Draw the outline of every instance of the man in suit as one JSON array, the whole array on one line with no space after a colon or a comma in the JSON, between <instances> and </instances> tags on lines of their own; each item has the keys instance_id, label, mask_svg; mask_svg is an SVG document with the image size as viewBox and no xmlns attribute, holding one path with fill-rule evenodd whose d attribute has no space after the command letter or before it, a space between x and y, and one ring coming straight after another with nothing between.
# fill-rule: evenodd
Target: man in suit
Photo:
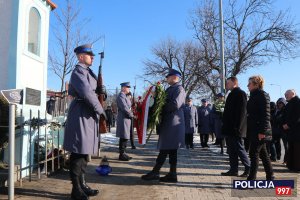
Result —
<instances>
[{"instance_id":1,"label":"man in suit","mask_svg":"<svg viewBox=\"0 0 300 200\"><path fill-rule=\"evenodd\" d=\"M131 122L134 117L133 113L131 109L131 103L130 99L126 96L130 91L130 84L129 82L125 82L120 84L121 86L121 91L118 96L117 99L117 105L118 109L117 122L116 136L120 138L119 141L119 160L124 161L129 161L131 158L125 152L127 146L127 142L130 137Z\"/></svg>"},{"instance_id":2,"label":"man in suit","mask_svg":"<svg viewBox=\"0 0 300 200\"><path fill-rule=\"evenodd\" d=\"M98 190L94 190L86 185L85 176L84 176L87 165L89 155L96 154L98 150L99 132L99 123L100 115L106 117L103 109L97 97L96 91L97 87L97 76L91 71L90 66L92 65L94 57L90 44L77 46L74 50L77 56L78 62L71 75L68 93L74 98L70 105L68 112L68 116L65 127L64 146L63 144L65 150L71 152L70 159L70 175L73 186L71 195L72 199L85 200L90 198L87 196L96 196L99 192Z\"/></svg>"},{"instance_id":3,"label":"man in suit","mask_svg":"<svg viewBox=\"0 0 300 200\"><path fill-rule=\"evenodd\" d=\"M226 141L229 155L230 167L229 171L221 173L222 176L238 176L238 161L239 163L238 156L241 160L241 161L245 167L245 170L241 177L248 177L250 170L250 161L247 155L244 144L243 138L247 137L246 136L247 128L247 97L245 92L239 88L238 83L238 79L235 77L229 77L226 82L226 88L231 91L228 96L226 100L223 116L223 120L222 131L223 135L226 137Z\"/></svg>"},{"instance_id":4,"label":"man in suit","mask_svg":"<svg viewBox=\"0 0 300 200\"><path fill-rule=\"evenodd\" d=\"M167 96L165 104L162 111L162 119L160 123L157 128L157 132L159 136L158 144L159 154L156 160L156 163L152 171L140 177L144 180L158 180L164 182L177 182L177 151L180 146L184 145L185 133L184 113L183 109L184 109L186 95L184 89L179 82L181 74L178 70L170 69L168 74L166 77L167 81L170 86L166 91ZM159 172L165 161L169 154L170 171L166 176L159 178Z\"/></svg>"}]
</instances>

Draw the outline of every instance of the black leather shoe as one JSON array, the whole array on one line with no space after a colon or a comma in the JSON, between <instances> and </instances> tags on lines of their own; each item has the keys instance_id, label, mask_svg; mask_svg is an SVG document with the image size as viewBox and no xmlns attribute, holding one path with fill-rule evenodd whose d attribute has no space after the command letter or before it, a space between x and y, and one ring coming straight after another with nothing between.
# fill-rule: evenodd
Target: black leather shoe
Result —
<instances>
[{"instance_id":1,"label":"black leather shoe","mask_svg":"<svg viewBox=\"0 0 300 200\"><path fill-rule=\"evenodd\" d=\"M85 178L85 174L81 174L80 179L80 186L84 193L88 196L95 196L99 194L99 190L94 190L89 187L86 183Z\"/></svg>"},{"instance_id":2,"label":"black leather shoe","mask_svg":"<svg viewBox=\"0 0 300 200\"><path fill-rule=\"evenodd\" d=\"M71 195L71 199L76 200L89 200L89 198L84 192L77 190L73 188L72 191Z\"/></svg>"},{"instance_id":3,"label":"black leather shoe","mask_svg":"<svg viewBox=\"0 0 300 200\"><path fill-rule=\"evenodd\" d=\"M146 180L159 180L160 176L159 178L159 173L157 173L152 171L146 174L141 176L141 179Z\"/></svg>"},{"instance_id":4,"label":"black leather shoe","mask_svg":"<svg viewBox=\"0 0 300 200\"><path fill-rule=\"evenodd\" d=\"M249 176L249 172L248 171L244 171L243 174L239 175L239 177L248 177Z\"/></svg>"},{"instance_id":5,"label":"black leather shoe","mask_svg":"<svg viewBox=\"0 0 300 200\"><path fill-rule=\"evenodd\" d=\"M226 172L222 172L221 175L224 176L238 176L238 172L234 172L228 171Z\"/></svg>"},{"instance_id":6,"label":"black leather shoe","mask_svg":"<svg viewBox=\"0 0 300 200\"><path fill-rule=\"evenodd\" d=\"M73 176L72 178L71 176L72 181L72 185L73 185L71 194L71 198L74 200L88 200L89 198L84 192L81 187L80 181L78 177L77 176Z\"/></svg>"},{"instance_id":7,"label":"black leather shoe","mask_svg":"<svg viewBox=\"0 0 300 200\"><path fill-rule=\"evenodd\" d=\"M136 146L133 146L130 148L135 149L136 149Z\"/></svg>"},{"instance_id":8,"label":"black leather shoe","mask_svg":"<svg viewBox=\"0 0 300 200\"><path fill-rule=\"evenodd\" d=\"M84 188L83 189L84 193L88 196L97 196L99 194L99 190L94 190L88 187Z\"/></svg>"},{"instance_id":9,"label":"black leather shoe","mask_svg":"<svg viewBox=\"0 0 300 200\"><path fill-rule=\"evenodd\" d=\"M168 173L166 176L159 178L159 181L162 182L171 182L175 183L178 182L177 177L177 175L175 174Z\"/></svg>"},{"instance_id":10,"label":"black leather shoe","mask_svg":"<svg viewBox=\"0 0 300 200\"><path fill-rule=\"evenodd\" d=\"M128 161L132 159L132 157L130 157L126 154L120 154L119 156L119 160L124 161Z\"/></svg>"}]
</instances>

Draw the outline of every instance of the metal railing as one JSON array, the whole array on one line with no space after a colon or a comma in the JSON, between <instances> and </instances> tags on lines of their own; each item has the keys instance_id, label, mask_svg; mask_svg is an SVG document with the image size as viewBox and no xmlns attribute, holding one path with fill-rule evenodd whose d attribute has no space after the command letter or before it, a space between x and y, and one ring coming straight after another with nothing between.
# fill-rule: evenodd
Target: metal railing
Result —
<instances>
[{"instance_id":1,"label":"metal railing","mask_svg":"<svg viewBox=\"0 0 300 200\"><path fill-rule=\"evenodd\" d=\"M48 167L50 161L51 171L52 173L56 170L61 169L62 165L65 165L65 159L67 155L64 150L60 149L61 143L60 138L62 130L64 126L64 122L60 123L55 120L48 120L46 112L45 113L45 118L41 119L40 110L37 111L37 116L33 116L31 108L29 111L29 120L24 121L23 109L21 109L16 121L15 132L16 130L15 138L19 137L23 137L28 134L29 140L29 152L28 150L29 161L27 165L23 167L23 146L24 140L20 147L19 151L20 157L20 168L17 169L17 174L19 178L19 185L22 186L23 179L22 174L24 170L29 170L29 181L33 180L32 179L32 175L36 169L38 179L41 179L41 174L44 173L46 176L50 174ZM43 146L43 142L45 150L44 153L44 158L41 158L41 149ZM41 166L44 165L44 171L45 172L41 172ZM51 134L48 134L50 128ZM42 133L42 129L44 129L44 133ZM55 147L55 143L57 143L57 147ZM0 126L3 127L9 127L7 126Z\"/></svg>"}]
</instances>

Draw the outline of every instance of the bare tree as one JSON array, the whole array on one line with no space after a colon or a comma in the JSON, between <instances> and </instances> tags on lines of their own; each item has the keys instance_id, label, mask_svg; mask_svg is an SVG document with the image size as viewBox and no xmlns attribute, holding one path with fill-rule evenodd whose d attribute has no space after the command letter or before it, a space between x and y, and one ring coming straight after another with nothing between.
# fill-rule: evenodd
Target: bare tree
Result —
<instances>
[{"instance_id":1,"label":"bare tree","mask_svg":"<svg viewBox=\"0 0 300 200\"><path fill-rule=\"evenodd\" d=\"M202 83L201 76L197 76L201 70L199 59L199 50L192 41L179 42L172 39L167 39L162 41L156 46L152 47L152 53L155 57L154 60L147 59L144 63L144 75L152 79L159 80L164 82L166 74L167 74L169 69L173 68L181 72L182 76L182 85L186 91L188 97L194 90L199 88Z\"/></svg>"},{"instance_id":2,"label":"bare tree","mask_svg":"<svg viewBox=\"0 0 300 200\"><path fill-rule=\"evenodd\" d=\"M295 58L299 43L299 33L298 24L295 23L288 14L288 11L280 11L276 12L272 7L272 1L268 0L248 0L244 1L230 0L228 6L225 12L224 20L225 46L225 59L226 73L230 76L235 76L240 73L245 72L248 68L257 67L271 61L275 58L282 59L286 59ZM205 0L203 5L196 8L192 14L191 19L191 27L194 31L196 40L198 41L200 47L204 52L202 60L208 69L207 84L212 90L216 86L209 83L218 83L220 79L220 59L219 54L220 50L219 45L219 22L218 13L213 0Z\"/></svg>"},{"instance_id":3,"label":"bare tree","mask_svg":"<svg viewBox=\"0 0 300 200\"><path fill-rule=\"evenodd\" d=\"M66 77L73 69L77 61L76 56L73 51L74 47L78 46L80 42L83 43L91 40L87 35L83 35L82 31L84 27L89 20L86 19L80 20L79 19L80 8L76 7L76 2L69 0L65 0L65 7L62 7L55 10L54 13L57 23L51 25L52 33L55 39L56 44L49 52L49 69L53 71L55 75L59 77L61 84L60 88L61 92L64 90L64 85Z\"/></svg>"}]
</instances>

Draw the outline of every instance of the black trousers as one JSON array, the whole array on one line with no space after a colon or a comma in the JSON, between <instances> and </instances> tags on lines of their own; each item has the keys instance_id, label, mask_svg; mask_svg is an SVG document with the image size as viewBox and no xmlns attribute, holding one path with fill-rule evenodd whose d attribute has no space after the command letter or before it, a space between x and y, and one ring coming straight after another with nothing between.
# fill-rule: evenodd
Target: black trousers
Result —
<instances>
[{"instance_id":1,"label":"black trousers","mask_svg":"<svg viewBox=\"0 0 300 200\"><path fill-rule=\"evenodd\" d=\"M250 162L244 146L244 143L243 138L236 136L227 136L226 139L227 147L229 156L230 166L230 171L236 173L234 172L238 172L238 167L239 159L238 159L239 157L241 161L245 168L249 169L250 165Z\"/></svg>"},{"instance_id":2,"label":"black trousers","mask_svg":"<svg viewBox=\"0 0 300 200\"><path fill-rule=\"evenodd\" d=\"M158 173L163 165L168 155L169 155L169 159L170 169L176 170L177 162L177 149L173 149L175 150L160 150L159 154L156 160L156 163L153 169L154 172Z\"/></svg>"},{"instance_id":3,"label":"black trousers","mask_svg":"<svg viewBox=\"0 0 300 200\"><path fill-rule=\"evenodd\" d=\"M119 152L120 154L124 154L127 146L127 143L128 139L120 138L119 141Z\"/></svg>"},{"instance_id":4,"label":"black trousers","mask_svg":"<svg viewBox=\"0 0 300 200\"><path fill-rule=\"evenodd\" d=\"M87 163L88 155L84 154L73 153L73 151L70 156L70 175L71 179L73 179L80 176L83 173L85 173L87 165Z\"/></svg>"},{"instance_id":5,"label":"black trousers","mask_svg":"<svg viewBox=\"0 0 300 200\"><path fill-rule=\"evenodd\" d=\"M207 143L208 143L209 135L210 134L201 134L200 132L200 139L202 148L203 147L208 146Z\"/></svg>"},{"instance_id":6,"label":"black trousers","mask_svg":"<svg viewBox=\"0 0 300 200\"><path fill-rule=\"evenodd\" d=\"M193 148L194 144L193 146L193 135L195 134L191 133L186 133L185 136L185 142L187 149L189 147Z\"/></svg>"},{"instance_id":7,"label":"black trousers","mask_svg":"<svg viewBox=\"0 0 300 200\"><path fill-rule=\"evenodd\" d=\"M259 163L259 157L262 160L267 179L271 179L273 175L273 170L269 155L268 154L265 141L260 141L257 139L251 139L250 142L250 147L249 154L251 162L250 170L249 179L254 180L256 179Z\"/></svg>"},{"instance_id":8,"label":"black trousers","mask_svg":"<svg viewBox=\"0 0 300 200\"><path fill-rule=\"evenodd\" d=\"M300 172L300 161L299 157L300 147L300 142L296 141L288 141L287 161L287 165L288 169L296 172Z\"/></svg>"}]
</instances>

